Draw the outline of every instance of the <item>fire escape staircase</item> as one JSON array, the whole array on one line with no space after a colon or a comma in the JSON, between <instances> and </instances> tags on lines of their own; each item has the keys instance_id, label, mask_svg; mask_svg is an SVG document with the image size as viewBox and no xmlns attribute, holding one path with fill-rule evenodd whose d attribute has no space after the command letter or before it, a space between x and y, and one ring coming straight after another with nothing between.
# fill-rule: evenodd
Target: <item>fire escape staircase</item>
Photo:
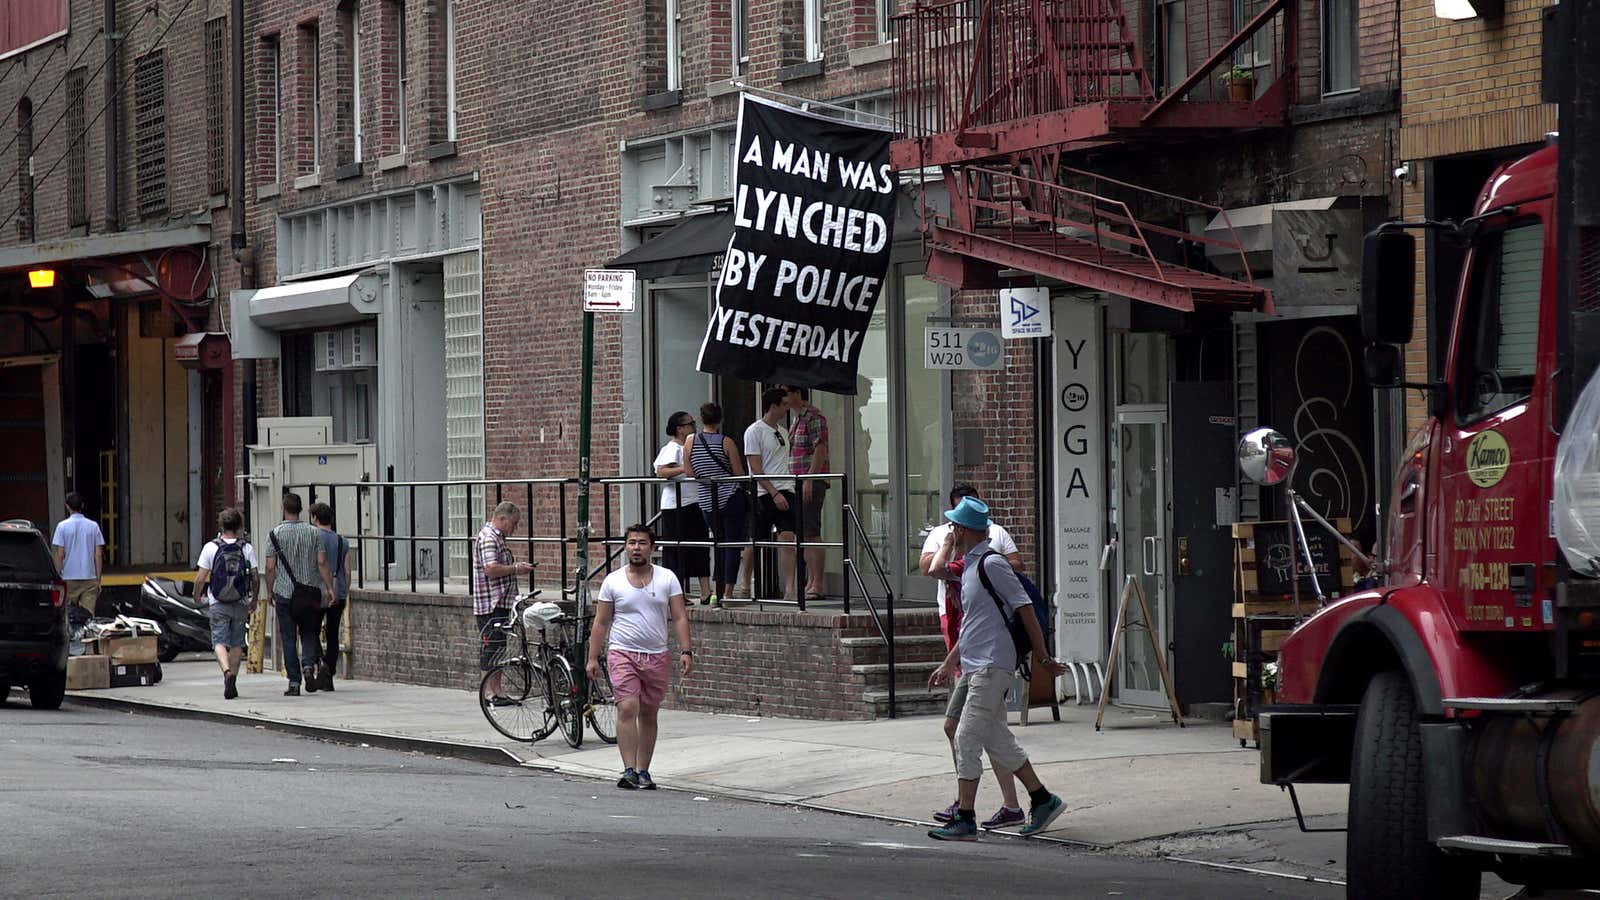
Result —
<instances>
[{"instance_id":1,"label":"fire escape staircase","mask_svg":"<svg viewBox=\"0 0 1600 900\"><path fill-rule=\"evenodd\" d=\"M890 149L896 169L941 169L951 198L949 215L923 215L930 250L929 277L958 288L998 287L1004 269L1044 276L1184 311L1204 305L1271 311L1271 292L1251 282L1241 248L1222 210L1064 165L1063 158L1087 149L1209 137L1284 124L1292 82L1293 10L1288 0L1266 0L1250 21L1162 97L1154 89L1119 0L959 0L934 4L920 0L897 18L896 107L901 136ZM1262 36L1273 38L1273 62L1266 64L1277 79L1247 100L1220 99L1227 87L1220 78L1244 47L1253 55ZM1206 244L1240 254L1242 282L1183 264ZM1223 223L1221 236L1198 235L1181 228L1193 212ZM1192 7L1204 4L1208 22L1212 0L1186 0Z\"/></svg>"}]
</instances>

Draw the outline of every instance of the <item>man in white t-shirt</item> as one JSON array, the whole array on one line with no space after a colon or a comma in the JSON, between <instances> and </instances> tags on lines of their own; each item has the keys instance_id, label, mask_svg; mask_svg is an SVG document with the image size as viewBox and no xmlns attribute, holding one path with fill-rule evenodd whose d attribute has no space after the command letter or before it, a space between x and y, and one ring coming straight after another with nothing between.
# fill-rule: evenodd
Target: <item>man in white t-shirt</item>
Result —
<instances>
[{"instance_id":1,"label":"man in white t-shirt","mask_svg":"<svg viewBox=\"0 0 1600 900\"><path fill-rule=\"evenodd\" d=\"M762 393L764 415L745 430L744 451L751 475L757 476L754 540L767 542L775 529L778 541L790 545L780 551L785 600L795 598L795 562L793 546L796 524L795 481L791 478L770 477L777 474L792 474L789 437L783 423L787 407L787 391L781 387L771 387ZM748 579L754 569L748 551L740 567Z\"/></svg>"},{"instance_id":2,"label":"man in white t-shirt","mask_svg":"<svg viewBox=\"0 0 1600 900\"><path fill-rule=\"evenodd\" d=\"M649 772L657 737L658 711L665 698L671 673L667 626L670 618L676 632L681 677L690 675L693 657L685 600L679 580L672 570L651 564L655 536L645 525L632 525L625 533L626 566L607 575L600 589L589 643L586 669L590 678L602 678L599 659L600 649L610 641L605 664L618 706L617 742L624 766L618 788L654 790L656 786Z\"/></svg>"},{"instance_id":3,"label":"man in white t-shirt","mask_svg":"<svg viewBox=\"0 0 1600 900\"><path fill-rule=\"evenodd\" d=\"M215 654L223 675L225 700L237 698L236 680L246 641L246 626L256 603L256 573L259 564L253 546L240 537L243 524L242 512L230 507L221 511L218 518L219 536L204 546L197 562L195 594L206 602Z\"/></svg>"}]
</instances>

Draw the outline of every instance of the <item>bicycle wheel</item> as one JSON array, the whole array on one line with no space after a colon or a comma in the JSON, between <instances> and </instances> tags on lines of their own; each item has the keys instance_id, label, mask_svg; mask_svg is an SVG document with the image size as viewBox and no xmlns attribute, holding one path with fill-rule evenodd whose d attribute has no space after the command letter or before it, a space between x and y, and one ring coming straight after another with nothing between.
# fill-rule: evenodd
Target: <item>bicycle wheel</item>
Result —
<instances>
[{"instance_id":1,"label":"bicycle wheel","mask_svg":"<svg viewBox=\"0 0 1600 900\"><path fill-rule=\"evenodd\" d=\"M583 704L578 695L570 665L563 657L553 657L548 672L550 690L554 711L554 717L570 746L576 749L581 747L583 739Z\"/></svg>"},{"instance_id":2,"label":"bicycle wheel","mask_svg":"<svg viewBox=\"0 0 1600 900\"><path fill-rule=\"evenodd\" d=\"M589 680L590 695L587 710L588 721L593 731L607 744L616 744L617 711L616 702L603 658L600 662L600 677Z\"/></svg>"},{"instance_id":3,"label":"bicycle wheel","mask_svg":"<svg viewBox=\"0 0 1600 900\"><path fill-rule=\"evenodd\" d=\"M543 666L539 662L516 658L498 665L486 672L480 684L479 695L480 709L493 728L507 737L522 742L535 742L548 735L556 727L547 702L547 680ZM499 694L491 698L490 686L498 680Z\"/></svg>"}]
</instances>

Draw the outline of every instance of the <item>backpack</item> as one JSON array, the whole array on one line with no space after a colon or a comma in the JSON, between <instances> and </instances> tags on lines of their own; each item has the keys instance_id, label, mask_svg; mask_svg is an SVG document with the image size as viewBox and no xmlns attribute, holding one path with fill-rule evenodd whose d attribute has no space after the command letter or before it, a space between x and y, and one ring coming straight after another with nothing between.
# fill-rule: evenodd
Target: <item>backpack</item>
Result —
<instances>
[{"instance_id":1,"label":"backpack","mask_svg":"<svg viewBox=\"0 0 1600 900\"><path fill-rule=\"evenodd\" d=\"M247 600L252 596L253 570L244 552L244 543L241 539L230 543L219 538L215 541L216 549L212 562L210 583L212 597L219 603L231 603Z\"/></svg>"},{"instance_id":2,"label":"backpack","mask_svg":"<svg viewBox=\"0 0 1600 900\"><path fill-rule=\"evenodd\" d=\"M989 550L977 563L980 580L997 606L1010 634L1017 657L1017 670L1027 676L1032 648L1032 643L1021 616L1012 617L1007 615L1007 607L994 588L986 570L985 563L990 556L1001 556L997 551ZM1048 651L1051 619L1048 602L1028 575L1018 572L1015 574L1029 598L1032 614L1036 616Z\"/></svg>"}]
</instances>

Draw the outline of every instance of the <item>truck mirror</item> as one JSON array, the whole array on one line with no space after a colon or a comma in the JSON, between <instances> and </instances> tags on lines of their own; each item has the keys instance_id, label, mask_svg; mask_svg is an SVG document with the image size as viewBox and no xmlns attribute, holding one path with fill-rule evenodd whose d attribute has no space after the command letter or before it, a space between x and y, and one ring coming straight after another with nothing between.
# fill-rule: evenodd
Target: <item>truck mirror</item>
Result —
<instances>
[{"instance_id":1,"label":"truck mirror","mask_svg":"<svg viewBox=\"0 0 1600 900\"><path fill-rule=\"evenodd\" d=\"M1296 453L1294 447L1284 435L1270 428L1262 427L1249 432L1241 441L1238 452L1238 462L1244 475L1253 482L1266 486L1273 486L1285 482L1293 472L1296 461Z\"/></svg>"},{"instance_id":2,"label":"truck mirror","mask_svg":"<svg viewBox=\"0 0 1600 900\"><path fill-rule=\"evenodd\" d=\"M1390 344L1371 344L1366 347L1363 354L1364 367L1371 388L1397 388L1402 380L1403 364L1400 348Z\"/></svg>"},{"instance_id":3,"label":"truck mirror","mask_svg":"<svg viewBox=\"0 0 1600 900\"><path fill-rule=\"evenodd\" d=\"M1361 305L1360 314L1363 337L1369 342L1393 344L1410 343L1413 332L1416 245L1414 235L1381 227L1364 238L1361 280Z\"/></svg>"}]
</instances>

